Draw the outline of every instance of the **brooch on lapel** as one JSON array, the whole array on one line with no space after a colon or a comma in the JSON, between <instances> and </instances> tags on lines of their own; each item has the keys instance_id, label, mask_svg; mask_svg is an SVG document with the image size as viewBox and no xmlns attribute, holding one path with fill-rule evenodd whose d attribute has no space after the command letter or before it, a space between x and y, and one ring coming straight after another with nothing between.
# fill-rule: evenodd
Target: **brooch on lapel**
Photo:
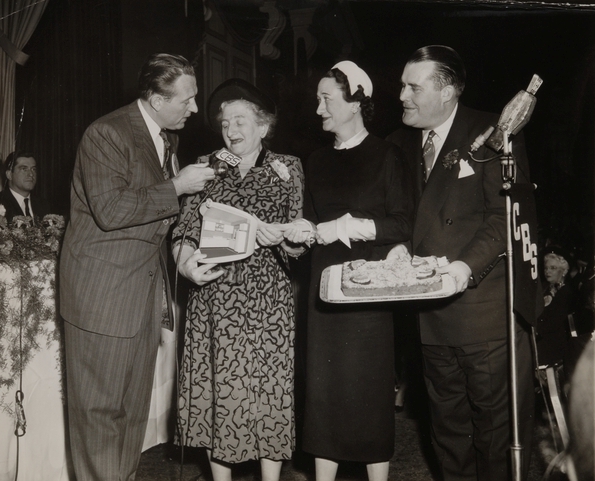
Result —
<instances>
[{"instance_id":1,"label":"brooch on lapel","mask_svg":"<svg viewBox=\"0 0 595 481\"><path fill-rule=\"evenodd\" d=\"M290 180L291 176L289 172L288 167L282 162L278 159L274 159L264 168L263 172L266 178L270 184L276 182L280 179L286 182Z\"/></svg>"},{"instance_id":2,"label":"brooch on lapel","mask_svg":"<svg viewBox=\"0 0 595 481\"><path fill-rule=\"evenodd\" d=\"M277 159L275 159L269 164L278 176L278 177L287 182L290 178L289 170L285 164L281 162Z\"/></svg>"}]
</instances>

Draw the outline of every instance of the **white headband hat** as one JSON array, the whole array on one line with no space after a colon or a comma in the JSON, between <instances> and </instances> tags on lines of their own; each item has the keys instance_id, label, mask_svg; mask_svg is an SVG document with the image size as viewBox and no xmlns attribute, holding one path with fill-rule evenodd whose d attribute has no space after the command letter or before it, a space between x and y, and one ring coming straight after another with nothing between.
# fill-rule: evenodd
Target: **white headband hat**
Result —
<instances>
[{"instance_id":1,"label":"white headband hat","mask_svg":"<svg viewBox=\"0 0 595 481\"><path fill-rule=\"evenodd\" d=\"M357 90L359 85L361 85L366 96L371 97L373 90L372 82L366 72L359 67L354 62L348 61L341 61L332 67L332 70L336 68L342 71L348 78L351 94L352 96Z\"/></svg>"}]
</instances>

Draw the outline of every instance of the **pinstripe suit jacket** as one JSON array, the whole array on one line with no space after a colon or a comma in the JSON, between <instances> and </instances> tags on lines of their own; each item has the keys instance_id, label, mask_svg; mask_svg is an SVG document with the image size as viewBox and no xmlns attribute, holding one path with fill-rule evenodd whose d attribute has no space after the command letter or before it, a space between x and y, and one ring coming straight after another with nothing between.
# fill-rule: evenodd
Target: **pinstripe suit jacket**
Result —
<instances>
[{"instance_id":1,"label":"pinstripe suit jacket","mask_svg":"<svg viewBox=\"0 0 595 481\"><path fill-rule=\"evenodd\" d=\"M403 128L393 133L386 139L399 145L405 153L414 173L417 209L412 241L413 253L420 256L446 256L450 261L461 260L471 268L474 281L465 292L442 300L425 302L419 306L420 331L423 344L461 346L487 341L505 339L507 335L505 261L501 258L506 246L506 213L500 162L496 160L485 163L474 162L468 155L471 142L490 125L497 125L497 115L470 109L460 104L453 123L424 189L422 177L422 133L421 129ZM512 149L518 165L517 182L529 182L529 168L522 133L515 138ZM459 154L456 159L467 159L473 175L462 175L459 161L449 169L443 166L443 157L457 149ZM473 155L478 159L488 159L496 154L485 146Z\"/></svg>"},{"instance_id":2,"label":"pinstripe suit jacket","mask_svg":"<svg viewBox=\"0 0 595 481\"><path fill-rule=\"evenodd\" d=\"M65 320L85 330L110 336L131 337L136 335L145 316L153 314L156 292L162 284L163 273L160 264L160 256L164 256L164 239L179 210L178 199L172 182L164 180L157 152L136 101L95 121L85 132L79 146L72 179L70 220L66 230L60 261L60 311ZM175 151L178 136L171 135L170 139Z\"/></svg>"}]
</instances>

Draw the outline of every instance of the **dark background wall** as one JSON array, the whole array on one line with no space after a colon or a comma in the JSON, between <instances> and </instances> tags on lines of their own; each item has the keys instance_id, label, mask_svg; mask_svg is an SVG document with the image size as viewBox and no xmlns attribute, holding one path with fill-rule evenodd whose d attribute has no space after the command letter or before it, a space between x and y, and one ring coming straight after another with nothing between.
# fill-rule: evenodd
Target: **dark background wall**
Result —
<instances>
[{"instance_id":1,"label":"dark background wall","mask_svg":"<svg viewBox=\"0 0 595 481\"><path fill-rule=\"evenodd\" d=\"M276 43L283 55L275 60L257 59L257 83L265 87L278 103L280 122L272 149L301 156L305 163L311 151L332 140L321 130L316 114L315 88L322 74L340 59L349 58L362 66L373 80L376 115L368 130L383 137L399 126L401 112L398 98L402 65L410 53L420 46L437 43L453 46L467 63L468 83L461 101L472 107L498 112L521 89L526 88L534 72L545 80L537 95L537 104L530 123L524 128L537 195L541 245L550 240L580 250L579 256L593 259L593 188L595 149L595 8L550 3L489 2L345 1L281 0L276 3L282 10L318 6L310 30L319 43L314 54L307 60L303 49L298 48L298 72L294 71L294 45L290 21ZM69 205L69 183L77 145L86 126L100 116L134 99L137 70L149 54L156 51L170 51L194 59L204 31L203 4L197 0L51 0L34 36L24 50L31 57L26 66L17 68L17 144L37 152L40 164L39 190L65 214ZM247 37L258 35L265 26L258 1L217 0L233 26ZM211 132L196 115L181 133L181 162L188 162L220 145L219 137Z\"/></svg>"}]
</instances>

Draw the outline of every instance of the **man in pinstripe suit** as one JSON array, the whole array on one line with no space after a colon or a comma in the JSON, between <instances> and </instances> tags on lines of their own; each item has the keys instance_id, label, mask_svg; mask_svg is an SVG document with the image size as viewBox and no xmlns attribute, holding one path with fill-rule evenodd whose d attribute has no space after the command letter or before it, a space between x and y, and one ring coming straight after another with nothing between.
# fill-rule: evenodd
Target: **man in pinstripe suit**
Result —
<instances>
[{"instance_id":1,"label":"man in pinstripe suit","mask_svg":"<svg viewBox=\"0 0 595 481\"><path fill-rule=\"evenodd\" d=\"M187 166L176 175L163 170L163 163L176 158L166 152L177 149L178 136L163 131L181 129L190 115L198 110L195 101L197 90L194 70L184 57L155 53L142 67L139 78L140 99L95 121L85 132L79 146L72 179L70 220L65 234L60 263L60 311L65 320L65 346L70 440L75 471L78 481L133 480L139 462L149 410L156 356L159 343L166 250L164 240L179 211L178 196L202 191L206 182L214 178L212 169L196 164Z\"/></svg>"}]
</instances>

